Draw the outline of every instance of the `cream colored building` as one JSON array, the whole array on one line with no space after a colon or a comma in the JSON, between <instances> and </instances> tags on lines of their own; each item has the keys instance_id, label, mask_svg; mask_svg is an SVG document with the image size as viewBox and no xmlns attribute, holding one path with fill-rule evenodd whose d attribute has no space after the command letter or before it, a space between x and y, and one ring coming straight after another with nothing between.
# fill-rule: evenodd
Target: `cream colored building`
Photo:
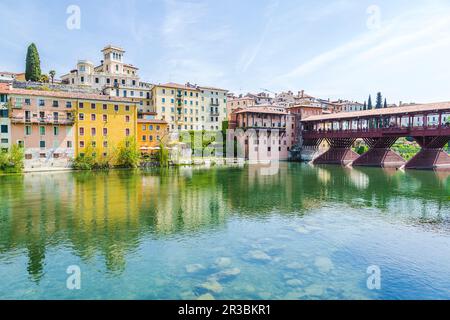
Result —
<instances>
[{"instance_id":1,"label":"cream colored building","mask_svg":"<svg viewBox=\"0 0 450 320\"><path fill-rule=\"evenodd\" d=\"M152 98L151 107L157 114L157 119L168 122L170 131L203 130L213 131L222 129L222 122L227 119L227 90L216 88L199 86L188 83L184 85L175 83L168 83L164 84L154 85L152 92Z\"/></svg>"},{"instance_id":2,"label":"cream colored building","mask_svg":"<svg viewBox=\"0 0 450 320\"><path fill-rule=\"evenodd\" d=\"M76 68L65 75L61 77L63 83L84 88L92 88L103 92L111 96L132 99L138 102L139 111L144 112L152 112L151 107L151 93L152 85L149 83L141 82L138 73L138 68L130 64L125 63L124 59L125 51L121 48L116 46L108 45L102 50L103 58L98 66L88 60L82 60L78 61Z\"/></svg>"}]
</instances>

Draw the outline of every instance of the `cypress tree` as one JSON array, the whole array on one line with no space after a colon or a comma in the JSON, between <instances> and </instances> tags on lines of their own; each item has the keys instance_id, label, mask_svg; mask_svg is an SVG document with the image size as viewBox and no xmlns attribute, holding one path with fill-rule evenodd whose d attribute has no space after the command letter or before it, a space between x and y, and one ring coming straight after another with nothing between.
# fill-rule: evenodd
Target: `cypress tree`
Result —
<instances>
[{"instance_id":1,"label":"cypress tree","mask_svg":"<svg viewBox=\"0 0 450 320\"><path fill-rule=\"evenodd\" d=\"M40 62L39 54L36 45L33 43L29 45L27 53L26 62L26 68L25 77L27 81L40 81L41 77L41 73Z\"/></svg>"},{"instance_id":2,"label":"cypress tree","mask_svg":"<svg viewBox=\"0 0 450 320\"><path fill-rule=\"evenodd\" d=\"M384 108L385 108L389 107L387 105L387 101L385 97L384 104Z\"/></svg>"},{"instance_id":3,"label":"cypress tree","mask_svg":"<svg viewBox=\"0 0 450 320\"><path fill-rule=\"evenodd\" d=\"M364 105L363 110L367 110L367 105L366 101L364 101Z\"/></svg>"},{"instance_id":4,"label":"cypress tree","mask_svg":"<svg viewBox=\"0 0 450 320\"><path fill-rule=\"evenodd\" d=\"M383 105L382 95L381 92L379 92L377 93L376 104L376 109L381 109Z\"/></svg>"},{"instance_id":5,"label":"cypress tree","mask_svg":"<svg viewBox=\"0 0 450 320\"><path fill-rule=\"evenodd\" d=\"M371 95L369 95L368 104L367 108L368 110L372 110L373 106L372 107L372 102Z\"/></svg>"}]
</instances>

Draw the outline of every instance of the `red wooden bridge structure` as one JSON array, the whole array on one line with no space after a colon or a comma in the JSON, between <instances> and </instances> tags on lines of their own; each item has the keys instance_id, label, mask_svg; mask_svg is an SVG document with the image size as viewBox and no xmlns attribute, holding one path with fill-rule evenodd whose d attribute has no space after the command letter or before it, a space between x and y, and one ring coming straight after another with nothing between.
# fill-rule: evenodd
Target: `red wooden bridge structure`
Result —
<instances>
[{"instance_id":1,"label":"red wooden bridge structure","mask_svg":"<svg viewBox=\"0 0 450 320\"><path fill-rule=\"evenodd\" d=\"M303 147L316 148L325 140L329 143L330 149L315 159L313 164L337 164L359 166L392 167L398 168L403 167L407 169L431 169L450 168L450 157L443 147L450 141L450 102L404 106L393 108L387 108L362 111L312 116L302 120L302 131ZM421 146L421 151L408 162L391 149L395 142L402 137L408 137L413 139ZM370 150L361 156L351 150L357 139L364 139Z\"/></svg>"}]
</instances>

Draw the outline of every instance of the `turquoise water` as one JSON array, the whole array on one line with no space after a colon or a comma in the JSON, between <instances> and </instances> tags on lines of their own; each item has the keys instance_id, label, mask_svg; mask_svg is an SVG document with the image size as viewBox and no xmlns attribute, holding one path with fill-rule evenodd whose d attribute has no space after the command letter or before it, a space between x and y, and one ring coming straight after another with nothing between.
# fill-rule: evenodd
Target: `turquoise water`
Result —
<instances>
[{"instance_id":1,"label":"turquoise water","mask_svg":"<svg viewBox=\"0 0 450 320\"><path fill-rule=\"evenodd\" d=\"M183 168L164 171L155 170L143 172L117 171L106 173L45 173L0 177L0 299L195 299L199 298L238 299L450 299L450 173L386 171L381 169L351 169L331 166L319 167L283 163L277 174L270 176L261 175L261 167L197 169ZM81 290L68 290L66 284L68 266L79 266L81 273ZM381 290L371 290L367 288L368 266L378 266L381 271Z\"/></svg>"}]
</instances>

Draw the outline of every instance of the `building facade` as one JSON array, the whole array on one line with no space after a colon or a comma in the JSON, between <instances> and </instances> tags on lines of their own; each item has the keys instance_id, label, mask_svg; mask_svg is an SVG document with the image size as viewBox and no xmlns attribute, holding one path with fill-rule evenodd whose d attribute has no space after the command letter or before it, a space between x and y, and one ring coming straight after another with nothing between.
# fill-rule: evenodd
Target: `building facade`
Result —
<instances>
[{"instance_id":1,"label":"building facade","mask_svg":"<svg viewBox=\"0 0 450 320\"><path fill-rule=\"evenodd\" d=\"M124 62L125 51L121 48L116 46L108 45L102 50L103 58L98 66L96 66L88 60L82 60L78 61L76 68L65 75L61 77L63 83L75 86L95 89L114 97L120 97L134 100L138 102L138 110L142 112L151 112L150 106L151 100L151 92L152 84L141 82L138 73L138 68L130 64Z\"/></svg>"},{"instance_id":2,"label":"building facade","mask_svg":"<svg viewBox=\"0 0 450 320\"><path fill-rule=\"evenodd\" d=\"M215 88L195 86L188 83L184 85L175 83L161 84L155 85L152 90L152 109L156 112L158 120L167 121L170 131L205 130L222 130L222 122L227 119L226 109L227 97L227 90Z\"/></svg>"},{"instance_id":3,"label":"building facade","mask_svg":"<svg viewBox=\"0 0 450 320\"><path fill-rule=\"evenodd\" d=\"M137 121L137 137L136 135L138 146L142 153L153 153L159 148L160 142L167 138L169 135L169 130L168 123L163 120L159 120L155 119L156 114L144 114L139 117Z\"/></svg>"},{"instance_id":4,"label":"building facade","mask_svg":"<svg viewBox=\"0 0 450 320\"><path fill-rule=\"evenodd\" d=\"M137 104L131 100L103 95L58 91L36 90L14 88L10 85L1 85L0 89L1 99L6 100L7 109L1 114L5 115L8 111L9 120L2 118L2 122L7 121L11 122L8 132L10 136L8 145L16 144L24 147L25 155L25 168L31 168L70 167L75 156L83 154L88 145L93 147L107 157L122 142L127 138L136 138ZM7 138L2 134L2 140Z\"/></svg>"},{"instance_id":5,"label":"building facade","mask_svg":"<svg viewBox=\"0 0 450 320\"><path fill-rule=\"evenodd\" d=\"M0 149L5 150L9 149L10 145L11 137L11 125L9 117L8 99L8 95L5 93L0 93ZM0 88L6 85L4 84L0 84Z\"/></svg>"},{"instance_id":6,"label":"building facade","mask_svg":"<svg viewBox=\"0 0 450 320\"><path fill-rule=\"evenodd\" d=\"M231 115L236 109L241 108L245 108L250 107L256 105L256 100L253 98L246 96L242 96L241 94L238 98L232 95L228 96L227 103L227 112L228 118L229 120Z\"/></svg>"},{"instance_id":7,"label":"building facade","mask_svg":"<svg viewBox=\"0 0 450 320\"><path fill-rule=\"evenodd\" d=\"M290 151L295 139L295 117L290 114L282 107L278 107L270 105L264 106L256 106L234 111L231 117L230 125L230 129L234 129L234 133L229 134L233 134L245 159L253 161L263 161L288 160Z\"/></svg>"}]
</instances>

